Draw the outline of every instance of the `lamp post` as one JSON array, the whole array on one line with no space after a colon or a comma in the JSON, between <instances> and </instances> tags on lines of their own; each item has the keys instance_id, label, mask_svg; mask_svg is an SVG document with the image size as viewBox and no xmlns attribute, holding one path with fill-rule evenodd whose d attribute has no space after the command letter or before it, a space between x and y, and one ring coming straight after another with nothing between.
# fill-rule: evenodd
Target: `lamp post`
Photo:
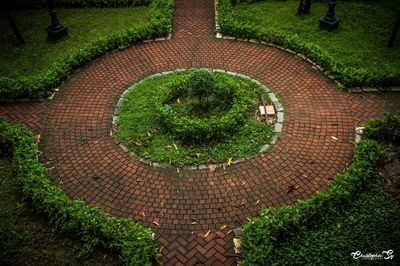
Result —
<instances>
[{"instance_id":1,"label":"lamp post","mask_svg":"<svg viewBox=\"0 0 400 266\"><path fill-rule=\"evenodd\" d=\"M68 27L64 26L59 22L57 14L57 9L55 9L53 4L53 0L48 0L49 14L51 18L51 24L52 25L47 28L48 38L49 41L57 41L68 35Z\"/></svg>"},{"instance_id":2,"label":"lamp post","mask_svg":"<svg viewBox=\"0 0 400 266\"><path fill-rule=\"evenodd\" d=\"M322 16L319 20L319 26L320 28L328 31L332 31L336 29L339 25L340 19L336 18L335 16L335 12L336 0L329 0L328 9L328 10L325 16Z\"/></svg>"}]
</instances>

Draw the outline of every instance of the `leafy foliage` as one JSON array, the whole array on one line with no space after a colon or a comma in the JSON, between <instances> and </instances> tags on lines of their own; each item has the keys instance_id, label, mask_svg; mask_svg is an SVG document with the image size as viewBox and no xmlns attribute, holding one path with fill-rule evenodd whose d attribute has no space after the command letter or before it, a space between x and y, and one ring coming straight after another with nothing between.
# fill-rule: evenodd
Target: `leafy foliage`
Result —
<instances>
[{"instance_id":1,"label":"leafy foliage","mask_svg":"<svg viewBox=\"0 0 400 266\"><path fill-rule=\"evenodd\" d=\"M270 265L276 263L284 265L289 265L295 263L311 263L328 264L332 263L332 252L347 252L346 256L350 254L352 248L382 248L381 244L385 243L384 248L390 248L399 238L400 230L393 222L398 219L398 205L386 201L389 196L382 191L382 181L377 168L385 159L384 149L373 139L363 139L357 146L353 162L345 172L338 174L329 187L327 191L318 193L310 199L300 201L296 204L275 208L263 209L260 217L253 220L245 226L242 247L242 253L245 265ZM373 133L366 136L382 138L381 131L386 132L387 128L395 130L400 128L393 116L387 114L384 119L369 122L367 127L374 129ZM377 242L375 237L367 237L360 241L353 236L354 230L363 232L377 230L372 235L386 234L378 237L384 242ZM350 263L343 253L341 257L339 264L345 264ZM379 205L381 210L370 212L370 208L375 204ZM348 243L358 243L362 247L350 247ZM336 251L328 249L334 245L336 245ZM380 227L378 220L387 227ZM386 140L394 140L385 136ZM338 230L342 226L346 228L342 230ZM339 262L335 256L335 264Z\"/></svg>"},{"instance_id":2,"label":"leafy foliage","mask_svg":"<svg viewBox=\"0 0 400 266\"><path fill-rule=\"evenodd\" d=\"M149 5L152 0L53 0L55 6L58 7L117 7L127 7L145 5ZM9 6L13 8L26 9L26 8L47 7L49 1L45 0L34 0L36 1L28 0L14 0L9 3Z\"/></svg>"},{"instance_id":3,"label":"leafy foliage","mask_svg":"<svg viewBox=\"0 0 400 266\"><path fill-rule=\"evenodd\" d=\"M319 31L317 24L319 13L313 16L313 12L319 5L315 4L312 8L312 16L301 18L295 15L298 1L281 3L277 1L268 1L251 5L243 4L233 8L230 0L219 0L219 20L222 33L240 38L254 38L269 43L274 43L294 50L305 55L319 64L340 80L345 86L366 86L370 85L389 86L394 86L400 83L400 69L393 57L397 57L399 48L389 49L385 47L387 40L383 36L390 35L388 24L382 21L374 21L378 18L395 18L395 13L389 8L384 8L384 3L376 5L365 3L358 3L359 7L354 7L350 5L343 11L348 18L346 21L342 21L342 25L337 32L328 33L323 31ZM293 13L288 15L287 11L289 5L293 6ZM264 6L270 6L272 12L265 12ZM326 5L320 13L325 14ZM392 12L391 16L386 15L388 11ZM353 16L357 10L362 11ZM382 16L375 15L378 11ZM374 14L373 18L367 14ZM372 10L364 13L363 10ZM360 32L353 30L359 28ZM358 21L358 17L364 17ZM360 22L367 23L366 26ZM369 52L369 56L364 55Z\"/></svg>"},{"instance_id":4,"label":"leafy foliage","mask_svg":"<svg viewBox=\"0 0 400 266\"><path fill-rule=\"evenodd\" d=\"M70 200L63 190L51 183L44 173L45 169L38 161L37 157L39 153L32 134L23 126L12 126L1 120L0 123L0 138L11 150L15 172L15 177L18 184L22 187L23 195L27 198L31 200L36 208L47 215L51 220L61 231L75 233L79 234L85 243L84 249L90 250L95 246L100 245L108 249L121 251L123 261L128 265L150 265L153 258L158 255L158 249L151 231L133 222L129 219L119 218L107 216L104 211L96 207L89 206L84 202L80 200Z\"/></svg>"},{"instance_id":5,"label":"leafy foliage","mask_svg":"<svg viewBox=\"0 0 400 266\"><path fill-rule=\"evenodd\" d=\"M370 121L366 123L365 128L365 133L367 137L383 141L396 143L400 143L400 115L396 115L391 113L385 113L383 118Z\"/></svg>"},{"instance_id":6,"label":"leafy foliage","mask_svg":"<svg viewBox=\"0 0 400 266\"><path fill-rule=\"evenodd\" d=\"M212 73L206 70L195 70L189 76L185 85L180 87L185 88L182 95L177 95L176 90L170 89L175 97L166 94L168 101L164 101L161 110L161 120L164 127L173 135L187 142L193 141L203 143L208 140L228 137L237 130L238 127L243 124L248 115L250 99L247 94L241 86L230 80L216 82ZM174 106L170 107L171 101L176 101L176 97L181 97L188 93L189 98L197 100L201 110L194 109L198 112L180 112ZM222 88L225 90L220 92L226 94L232 90L232 99L233 103L228 110L223 110L220 105L224 103L216 100L213 105L205 103L208 98L215 95L215 88ZM208 113L211 107L217 111L213 114L204 118L204 113Z\"/></svg>"},{"instance_id":7,"label":"leafy foliage","mask_svg":"<svg viewBox=\"0 0 400 266\"><path fill-rule=\"evenodd\" d=\"M174 4L174 0L153 0L150 6L150 21L143 26L137 27L133 27L121 33L114 33L97 39L88 43L85 47L78 50L73 50L66 53L64 59L57 62L53 63L50 69L40 74L32 76L22 76L18 78L0 77L0 102L8 99L29 98L40 98L45 97L51 94L52 90L68 77L73 70L101 55L113 50L126 48L133 43L143 40L158 37L167 34L171 28L171 23Z\"/></svg>"},{"instance_id":8,"label":"leafy foliage","mask_svg":"<svg viewBox=\"0 0 400 266\"><path fill-rule=\"evenodd\" d=\"M216 83L213 76L212 75L209 71L200 69L201 70L196 70L192 72L188 78L187 82L187 86L189 90L189 95L194 98L196 98L201 102L206 98L212 95L215 87L215 83Z\"/></svg>"}]
</instances>

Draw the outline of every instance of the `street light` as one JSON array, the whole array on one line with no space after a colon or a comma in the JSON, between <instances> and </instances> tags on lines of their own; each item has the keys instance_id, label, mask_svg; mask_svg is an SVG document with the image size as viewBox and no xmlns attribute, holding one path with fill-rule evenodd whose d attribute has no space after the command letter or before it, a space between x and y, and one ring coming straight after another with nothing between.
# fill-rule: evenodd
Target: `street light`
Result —
<instances>
[{"instance_id":1,"label":"street light","mask_svg":"<svg viewBox=\"0 0 400 266\"><path fill-rule=\"evenodd\" d=\"M328 10L325 16L322 16L319 20L319 26L320 28L328 31L332 31L336 29L339 25L340 19L336 18L335 16L335 12L336 0L329 0L328 9Z\"/></svg>"},{"instance_id":2,"label":"street light","mask_svg":"<svg viewBox=\"0 0 400 266\"><path fill-rule=\"evenodd\" d=\"M68 27L61 25L58 19L57 13L57 9L55 9L53 4L53 0L48 0L49 13L51 18L51 25L47 29L48 36L48 40L53 41L57 41L68 35Z\"/></svg>"}]
</instances>

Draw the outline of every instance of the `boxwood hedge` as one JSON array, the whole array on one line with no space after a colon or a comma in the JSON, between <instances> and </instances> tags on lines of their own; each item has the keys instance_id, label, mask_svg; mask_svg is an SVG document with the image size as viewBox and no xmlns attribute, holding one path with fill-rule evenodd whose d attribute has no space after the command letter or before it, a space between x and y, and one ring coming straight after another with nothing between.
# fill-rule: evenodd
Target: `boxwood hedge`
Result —
<instances>
[{"instance_id":1,"label":"boxwood hedge","mask_svg":"<svg viewBox=\"0 0 400 266\"><path fill-rule=\"evenodd\" d=\"M292 235L301 230L305 230L316 227L323 222L324 218L328 215L332 217L338 216L346 210L351 204L365 189L369 183L376 181L380 176L376 167L385 160L385 154L383 148L374 140L365 138L356 146L356 152L351 165L345 172L338 174L330 185L327 191L318 193L310 199L300 201L293 205L284 206L280 208L272 208L264 209L259 217L244 226L244 232L242 240L242 254L245 265L269 265L273 264L274 255L280 242L290 239ZM394 118L390 115L390 119L385 118L369 122L367 127L375 128L373 132L379 135L379 132L383 132L380 138L388 141L392 141L392 137L388 139L384 129L393 127ZM378 126L383 130L377 130ZM372 136L377 137L373 133Z\"/></svg>"},{"instance_id":2,"label":"boxwood hedge","mask_svg":"<svg viewBox=\"0 0 400 266\"><path fill-rule=\"evenodd\" d=\"M11 153L17 183L21 186L24 197L32 201L37 210L47 215L59 230L80 235L85 244L85 248L88 250L97 245L103 246L105 248L120 252L123 262L127 265L151 265L153 258L157 256L159 252L152 231L141 226L129 219L113 217L105 214L103 210L88 205L84 202L80 200L70 200L63 190L54 184L46 177L44 166L39 162L37 157L39 153L37 146L31 133L25 126L18 125L16 126L7 124L4 120L0 118L0 149Z\"/></svg>"},{"instance_id":3,"label":"boxwood hedge","mask_svg":"<svg viewBox=\"0 0 400 266\"><path fill-rule=\"evenodd\" d=\"M17 79L6 77L0 77L0 101L24 98L43 98L49 96L53 90L57 86L70 75L73 70L82 65L101 55L116 49L121 49L127 47L133 43L143 40L163 36L169 33L171 29L171 24L174 4L174 0L152 0L150 7L150 21L142 27L133 27L124 32L112 34L95 40L83 48L65 55L64 59L54 63L48 71L34 76L22 76Z\"/></svg>"},{"instance_id":4,"label":"boxwood hedge","mask_svg":"<svg viewBox=\"0 0 400 266\"><path fill-rule=\"evenodd\" d=\"M256 27L236 19L233 12L232 3L236 0L219 0L219 7L218 5L220 30L223 34L240 38L249 38L256 39L268 43L272 43L295 50L297 52L305 55L317 63L337 77L340 82L349 87L354 86L367 86L371 85L382 86L395 86L400 84L400 78L397 73L373 72L363 69L348 67L331 56L325 51L315 45L304 42L300 37L289 35L279 30ZM256 2L252 0L251 2Z\"/></svg>"}]
</instances>

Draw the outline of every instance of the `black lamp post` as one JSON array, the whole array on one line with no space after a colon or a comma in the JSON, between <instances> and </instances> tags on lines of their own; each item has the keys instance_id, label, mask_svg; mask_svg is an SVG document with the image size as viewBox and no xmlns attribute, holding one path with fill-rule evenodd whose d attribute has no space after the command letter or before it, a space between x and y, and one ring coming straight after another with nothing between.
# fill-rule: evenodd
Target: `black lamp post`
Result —
<instances>
[{"instance_id":1,"label":"black lamp post","mask_svg":"<svg viewBox=\"0 0 400 266\"><path fill-rule=\"evenodd\" d=\"M61 25L58 19L57 13L57 9L55 9L53 4L53 0L48 0L49 13L51 18L51 26L47 28L48 38L48 40L53 41L57 41L68 35L68 27Z\"/></svg>"},{"instance_id":2,"label":"black lamp post","mask_svg":"<svg viewBox=\"0 0 400 266\"><path fill-rule=\"evenodd\" d=\"M335 16L335 12L336 0L329 0L329 3L328 10L325 16L322 16L319 20L319 26L320 28L328 31L332 31L336 29L339 25L340 19L336 18Z\"/></svg>"}]
</instances>

